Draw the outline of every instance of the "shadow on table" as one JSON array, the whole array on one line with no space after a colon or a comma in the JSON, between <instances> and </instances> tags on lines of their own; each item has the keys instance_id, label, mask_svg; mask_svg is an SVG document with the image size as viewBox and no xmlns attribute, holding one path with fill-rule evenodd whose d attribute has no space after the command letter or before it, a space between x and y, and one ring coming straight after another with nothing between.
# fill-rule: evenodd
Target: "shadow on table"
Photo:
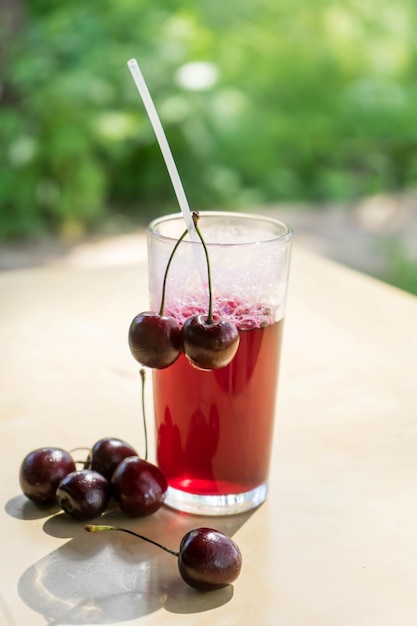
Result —
<instances>
[{"instance_id":1,"label":"shadow on table","mask_svg":"<svg viewBox=\"0 0 417 626\"><path fill-rule=\"evenodd\" d=\"M8 515L20 520L35 520L48 517L62 510L56 505L37 505L21 494L10 499L6 504L5 510Z\"/></svg>"},{"instance_id":2,"label":"shadow on table","mask_svg":"<svg viewBox=\"0 0 417 626\"><path fill-rule=\"evenodd\" d=\"M135 619L162 609L177 614L197 613L214 609L229 602L233 596L233 586L207 593L199 592L188 586L181 578L177 568L177 558L144 541L124 533L108 532L89 534L83 528L83 524L70 519L67 515L61 513L48 518L44 525L44 531L54 537L69 538L69 541L28 568L20 578L18 586L19 595L28 606L44 616L48 624L108 624ZM190 529L201 526L210 526L232 535L247 521L251 513L221 518L199 517L179 513L164 507L148 518L136 519L128 518L118 510L111 511L94 522L122 526L143 534L173 549L177 549L184 534Z\"/></svg>"}]
</instances>

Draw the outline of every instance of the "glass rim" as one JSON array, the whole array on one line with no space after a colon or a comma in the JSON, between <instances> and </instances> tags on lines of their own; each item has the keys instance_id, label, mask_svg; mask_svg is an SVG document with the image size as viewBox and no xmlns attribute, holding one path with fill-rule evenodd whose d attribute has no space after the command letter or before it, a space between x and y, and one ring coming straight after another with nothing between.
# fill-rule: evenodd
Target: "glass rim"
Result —
<instances>
[{"instance_id":1,"label":"glass rim","mask_svg":"<svg viewBox=\"0 0 417 626\"><path fill-rule=\"evenodd\" d=\"M268 237L257 238L252 240L235 242L205 242L210 246L238 247L265 244L284 244L291 240L293 235L293 229L284 222L276 218L261 214L230 211L221 211L210 210L199 212L201 217L224 217L233 218L250 221L256 221L266 224L280 226L284 231L280 234L272 234ZM184 230L187 228L181 212L177 212L158 217L151 221L146 229L147 233L159 241L171 242L175 243L178 239L177 237L162 234L156 230L159 224L171 221L172 222L182 220L184 224ZM183 244L199 245L199 242L184 239Z\"/></svg>"}]
</instances>

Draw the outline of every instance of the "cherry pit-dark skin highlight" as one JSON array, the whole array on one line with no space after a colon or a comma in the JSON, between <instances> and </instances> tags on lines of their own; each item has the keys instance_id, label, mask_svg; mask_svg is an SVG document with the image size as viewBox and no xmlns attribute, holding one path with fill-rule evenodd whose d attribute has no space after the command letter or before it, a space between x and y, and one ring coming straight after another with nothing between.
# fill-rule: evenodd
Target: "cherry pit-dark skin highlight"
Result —
<instances>
[{"instance_id":1,"label":"cherry pit-dark skin highlight","mask_svg":"<svg viewBox=\"0 0 417 626\"><path fill-rule=\"evenodd\" d=\"M214 370L226 366L235 356L239 343L239 334L237 328L230 320L213 314L213 296L210 261L207 247L198 225L199 215L194 211L192 215L195 228L204 250L207 268L209 302L207 314L197 314L192 316L185 321L181 330L178 322L173 317L164 315L165 294L168 272L174 255L179 245L186 235L187 231L183 233L176 243L169 258L164 276L160 309L158 313L146 312L140 313L132 320L129 330L129 344L132 354L142 365L158 369L162 369L174 363L182 351L193 366L203 370Z\"/></svg>"}]
</instances>

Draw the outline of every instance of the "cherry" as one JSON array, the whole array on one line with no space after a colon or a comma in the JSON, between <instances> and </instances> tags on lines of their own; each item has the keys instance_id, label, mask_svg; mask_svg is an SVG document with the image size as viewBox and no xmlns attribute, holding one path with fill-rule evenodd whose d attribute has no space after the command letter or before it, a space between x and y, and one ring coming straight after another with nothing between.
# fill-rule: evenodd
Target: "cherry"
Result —
<instances>
[{"instance_id":1,"label":"cherry","mask_svg":"<svg viewBox=\"0 0 417 626\"><path fill-rule=\"evenodd\" d=\"M191 586L204 591L225 587L237 578L241 570L242 558L239 548L229 537L220 531L207 528L198 528L188 532L183 538L180 544L178 566L182 578Z\"/></svg>"},{"instance_id":2,"label":"cherry","mask_svg":"<svg viewBox=\"0 0 417 626\"><path fill-rule=\"evenodd\" d=\"M163 369L174 363L180 355L182 347L182 340L180 326L175 317L163 315L165 300L165 295L168 272L174 255L179 245L189 231L185 230L176 243L170 255L164 274L161 301L159 312L142 312L134 317L129 327L128 340L131 353L138 362L147 367L158 369Z\"/></svg>"},{"instance_id":3,"label":"cherry","mask_svg":"<svg viewBox=\"0 0 417 626\"><path fill-rule=\"evenodd\" d=\"M209 528L199 528L188 531L181 541L179 551L172 550L148 538L133 531L115 526L99 525L86 525L85 530L89 532L94 532L106 530L115 530L133 535L150 543L162 549L178 558L178 569L184 581L189 585L200 591L209 591L223 588L235 581L240 574L242 562L242 556L238 547L232 539L220 531Z\"/></svg>"},{"instance_id":4,"label":"cherry","mask_svg":"<svg viewBox=\"0 0 417 626\"><path fill-rule=\"evenodd\" d=\"M106 510L110 497L110 486L108 480L98 472L88 469L84 469L71 472L61 480L56 491L56 497L58 505L73 518L84 521L99 516Z\"/></svg>"},{"instance_id":5,"label":"cherry","mask_svg":"<svg viewBox=\"0 0 417 626\"><path fill-rule=\"evenodd\" d=\"M76 469L75 463L71 455L66 451L60 448L52 447L44 447L31 451L23 460L20 469L19 480L21 488L25 496L34 502L41 504L51 504L55 502L55 496L57 487L61 480L68 474Z\"/></svg>"},{"instance_id":6,"label":"cherry","mask_svg":"<svg viewBox=\"0 0 417 626\"><path fill-rule=\"evenodd\" d=\"M157 369L163 369L169 366L176 361L181 352L182 341L180 327L176 319L170 316L165 316L159 313L143 312L135 316L132 321L129 329L128 338L130 350L135 359L144 366Z\"/></svg>"},{"instance_id":7,"label":"cherry","mask_svg":"<svg viewBox=\"0 0 417 626\"><path fill-rule=\"evenodd\" d=\"M113 473L121 461L128 456L137 456L137 451L128 443L118 438L112 437L107 437L101 439L95 443L91 450L90 459L91 469L103 475L109 482Z\"/></svg>"},{"instance_id":8,"label":"cherry","mask_svg":"<svg viewBox=\"0 0 417 626\"><path fill-rule=\"evenodd\" d=\"M183 346L184 352L190 363L195 367L202 370L212 370L221 368L229 364L235 355L239 344L239 334L236 326L231 322L225 318L213 316L209 319L204 314L196 314L187 319L184 324L182 329L183 337Z\"/></svg>"},{"instance_id":9,"label":"cherry","mask_svg":"<svg viewBox=\"0 0 417 626\"><path fill-rule=\"evenodd\" d=\"M236 326L230 321L224 318L213 315L213 301L210 262L207 247L197 224L199 217L198 212L193 212L193 219L196 230L203 246L206 258L208 280L209 300L208 315L196 314L187 319L182 327L183 350L190 363L196 368L204 370L212 370L221 368L229 364L235 355L239 344L239 334Z\"/></svg>"},{"instance_id":10,"label":"cherry","mask_svg":"<svg viewBox=\"0 0 417 626\"><path fill-rule=\"evenodd\" d=\"M158 467L145 460L135 456L124 458L117 467L111 479L111 487L113 496L121 509L125 512L133 516L145 516L156 512L162 505L165 498L167 487L167 482L164 475Z\"/></svg>"}]
</instances>

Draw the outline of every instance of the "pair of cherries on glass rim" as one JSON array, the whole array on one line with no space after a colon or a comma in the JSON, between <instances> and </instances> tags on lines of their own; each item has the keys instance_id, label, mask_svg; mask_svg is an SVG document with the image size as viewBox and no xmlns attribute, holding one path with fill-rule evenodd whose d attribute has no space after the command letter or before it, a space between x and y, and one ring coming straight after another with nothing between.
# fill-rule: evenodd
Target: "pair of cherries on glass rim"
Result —
<instances>
[{"instance_id":1,"label":"pair of cherries on glass rim","mask_svg":"<svg viewBox=\"0 0 417 626\"><path fill-rule=\"evenodd\" d=\"M176 250L188 231L184 232L175 244L168 261L164 275L161 302L159 312L142 312L135 316L131 323L128 336L130 350L135 359L144 366L156 369L163 369L173 364L183 351L189 361L195 368L203 370L213 370L221 368L229 364L235 355L239 344L239 335L237 327L229 320L213 314L213 303L210 262L207 247L197 224L199 217L198 212L193 212L192 217L196 231L204 249L207 267L209 299L208 311L207 315L199 313L193 315L186 319L182 327L173 316L164 315L165 292L169 268Z\"/></svg>"}]
</instances>

